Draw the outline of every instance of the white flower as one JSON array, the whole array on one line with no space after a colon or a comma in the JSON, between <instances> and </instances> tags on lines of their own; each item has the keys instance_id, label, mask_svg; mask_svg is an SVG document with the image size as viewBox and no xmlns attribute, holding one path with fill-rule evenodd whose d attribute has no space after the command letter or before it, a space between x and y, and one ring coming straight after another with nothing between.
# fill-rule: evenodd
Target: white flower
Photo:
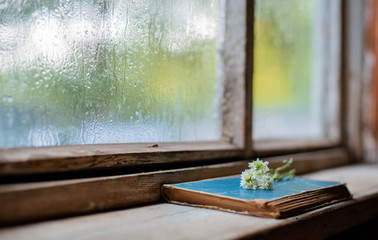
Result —
<instances>
[{"instance_id":1,"label":"white flower","mask_svg":"<svg viewBox=\"0 0 378 240\"><path fill-rule=\"evenodd\" d=\"M270 170L267 165L268 165L268 162L264 162L259 159L256 159L258 160L252 162L247 166L251 167L242 172L240 185L242 188L249 189L255 189L253 190L262 189L272 189L272 185L274 181L269 172Z\"/></svg>"},{"instance_id":2,"label":"white flower","mask_svg":"<svg viewBox=\"0 0 378 240\"><path fill-rule=\"evenodd\" d=\"M253 169L257 174L264 174L270 171L269 167L268 166L269 162L265 161L265 162L257 158L256 160L248 164L249 168Z\"/></svg>"},{"instance_id":3,"label":"white flower","mask_svg":"<svg viewBox=\"0 0 378 240\"><path fill-rule=\"evenodd\" d=\"M272 189L272 185L274 182L273 178L272 178L269 173L269 175L265 175L259 179L259 185L261 189L263 189L267 190Z\"/></svg>"},{"instance_id":4,"label":"white flower","mask_svg":"<svg viewBox=\"0 0 378 240\"><path fill-rule=\"evenodd\" d=\"M241 181L240 186L246 189L257 189L258 185L257 176L253 170L254 169L246 169L246 170L242 172L241 177Z\"/></svg>"}]
</instances>

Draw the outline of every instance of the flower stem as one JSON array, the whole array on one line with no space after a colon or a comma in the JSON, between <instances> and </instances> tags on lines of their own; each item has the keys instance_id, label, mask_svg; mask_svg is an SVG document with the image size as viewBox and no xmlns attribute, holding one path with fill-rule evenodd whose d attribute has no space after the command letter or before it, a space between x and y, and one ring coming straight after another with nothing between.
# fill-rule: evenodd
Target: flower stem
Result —
<instances>
[{"instance_id":1,"label":"flower stem","mask_svg":"<svg viewBox=\"0 0 378 240\"><path fill-rule=\"evenodd\" d=\"M293 178L295 174L295 169L293 169L289 171L284 173L279 173L283 170L291 166L293 159L291 158L288 160L283 160L284 165L275 169L273 173L272 177L274 180L275 181L280 181L284 179L288 180Z\"/></svg>"}]
</instances>

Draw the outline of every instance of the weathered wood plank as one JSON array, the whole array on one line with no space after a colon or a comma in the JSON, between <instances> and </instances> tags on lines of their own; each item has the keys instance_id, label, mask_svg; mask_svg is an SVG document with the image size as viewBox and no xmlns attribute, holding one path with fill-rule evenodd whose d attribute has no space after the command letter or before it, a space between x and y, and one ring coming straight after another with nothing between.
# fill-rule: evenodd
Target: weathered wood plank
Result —
<instances>
[{"instance_id":1,"label":"weathered wood plank","mask_svg":"<svg viewBox=\"0 0 378 240\"><path fill-rule=\"evenodd\" d=\"M367 1L367 6L369 9L369 13L367 17L367 24L365 32L366 36L366 50L365 55L366 81L362 90L363 92L363 102L365 103L363 107L363 117L365 121L363 134L364 156L364 160L368 162L378 163L378 1L374 0Z\"/></svg>"},{"instance_id":2,"label":"weathered wood plank","mask_svg":"<svg viewBox=\"0 0 378 240\"><path fill-rule=\"evenodd\" d=\"M152 143L130 144L112 144L78 145L49 147L10 149L0 149L0 174L4 175L19 174L29 174L51 172L59 172L77 170L87 170L99 168L114 167L137 166L156 164L162 164L189 161L200 161L218 159L223 159L241 157L244 152L234 145L226 142L198 142L196 143L162 143L156 144Z\"/></svg>"},{"instance_id":3,"label":"weathered wood plank","mask_svg":"<svg viewBox=\"0 0 378 240\"><path fill-rule=\"evenodd\" d=\"M11 224L74 215L119 208L140 204L155 202L161 200L160 185L164 183L175 183L229 175L240 174L247 166L248 161L239 161L230 163L210 165L206 166L171 170L152 172L140 174L133 174L109 177L104 177L76 180L71 180L37 183L0 185L0 224ZM297 169L298 173L302 173L322 169L326 167L333 167L342 165L347 163L348 159L346 153L343 149L336 149L334 150L315 152L308 154L296 154L285 156L263 159L271 162L270 166L274 168L285 158L294 157L295 161L293 166Z\"/></svg>"},{"instance_id":4,"label":"weathered wood plank","mask_svg":"<svg viewBox=\"0 0 378 240\"><path fill-rule=\"evenodd\" d=\"M241 239L248 239L252 238L261 239L278 239L283 236L290 236L290 239L324 239L349 228L365 222L378 216L378 190L376 193L345 202L334 205L290 219L277 225L263 231L260 231L241 237Z\"/></svg>"},{"instance_id":5,"label":"weathered wood plank","mask_svg":"<svg viewBox=\"0 0 378 240\"><path fill-rule=\"evenodd\" d=\"M347 151L343 148L332 149L303 153L290 154L273 157L265 158L263 160L267 160L273 164L269 165L275 168L279 164L281 164L283 159L288 159L293 158L294 160L293 166L298 174L302 174L310 172L317 171L324 169L345 165L351 162Z\"/></svg>"},{"instance_id":6,"label":"weathered wood plank","mask_svg":"<svg viewBox=\"0 0 378 240\"><path fill-rule=\"evenodd\" d=\"M226 175L231 175L241 171L248 163L239 162L237 163L223 164L205 167L199 167L148 173L142 174L135 174L113 177L103 177L92 179L63 181L59 181L55 186L51 183L29 184L17 184L10 186L1 186L0 201L0 224L9 224L28 221L35 219L41 219L52 218L58 216L66 216L110 209L114 209L139 204L159 201L161 197L160 194L160 185L163 183L172 183L182 181L187 181L206 178L210 176L215 177Z\"/></svg>"},{"instance_id":7,"label":"weathered wood plank","mask_svg":"<svg viewBox=\"0 0 378 240\"><path fill-rule=\"evenodd\" d=\"M251 109L247 109L245 100L246 92L245 76L246 68L246 51L246 40L245 36L246 32L246 1L239 0L237 1L226 1L226 17L224 43L224 48L222 53L223 57L224 81L224 90L222 110L223 130L223 134L224 138L241 148L245 147L246 120L246 114L250 113Z\"/></svg>"},{"instance_id":8,"label":"weathered wood plank","mask_svg":"<svg viewBox=\"0 0 378 240\"><path fill-rule=\"evenodd\" d=\"M344 68L345 73L344 74L345 79L343 79L346 86L345 97L345 111L344 115L345 127L344 141L350 149L354 159L359 162L363 161L362 140L362 116L363 114L362 109L363 104L362 99L363 69L364 37L364 23L365 19L364 12L364 1L347 0L345 3L346 7L345 26L345 44L344 48L346 61Z\"/></svg>"},{"instance_id":9,"label":"weathered wood plank","mask_svg":"<svg viewBox=\"0 0 378 240\"><path fill-rule=\"evenodd\" d=\"M247 22L246 27L246 47L245 51L246 55L245 66L246 66L245 77L245 105L244 128L245 128L244 135L244 148L245 150L244 157L249 158L253 156L253 148L252 133L253 129L252 125L253 119L253 91L254 53L254 34L255 12L255 1L247 1L246 4L247 17L246 18Z\"/></svg>"},{"instance_id":10,"label":"weathered wood plank","mask_svg":"<svg viewBox=\"0 0 378 240\"><path fill-rule=\"evenodd\" d=\"M311 139L305 140L301 139L297 140L298 139L288 140L264 140L254 141L253 145L254 147L254 152L256 156L269 156L281 154L295 153L325 149L328 149L340 146L341 142L329 140L324 138L325 139Z\"/></svg>"},{"instance_id":11,"label":"weathered wood plank","mask_svg":"<svg viewBox=\"0 0 378 240\"><path fill-rule=\"evenodd\" d=\"M283 220L269 219L235 214L212 210L168 204L165 203L128 209L77 217L1 229L0 234L0 239L28 239L32 236L37 239L126 239L228 239L247 238L268 239L279 239L283 236L292 239L321 239L378 216L378 165L357 165L327 170L307 175L306 176L311 178L346 182L348 187L355 196L353 200L341 203Z\"/></svg>"}]
</instances>

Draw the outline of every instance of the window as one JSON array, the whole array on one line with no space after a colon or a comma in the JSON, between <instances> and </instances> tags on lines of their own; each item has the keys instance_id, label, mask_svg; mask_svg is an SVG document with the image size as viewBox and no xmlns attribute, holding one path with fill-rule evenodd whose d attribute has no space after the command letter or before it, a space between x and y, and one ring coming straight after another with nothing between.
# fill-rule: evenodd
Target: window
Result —
<instances>
[{"instance_id":1,"label":"window","mask_svg":"<svg viewBox=\"0 0 378 240\"><path fill-rule=\"evenodd\" d=\"M255 140L272 139L316 139L329 137L338 138L338 127L332 126L326 126L338 121L339 103L340 94L338 88L340 61L340 35L341 31L340 18L340 1L310 1L292 0L286 1L265 0L256 2L255 15L254 86L254 103L253 136Z\"/></svg>"},{"instance_id":2,"label":"window","mask_svg":"<svg viewBox=\"0 0 378 240\"><path fill-rule=\"evenodd\" d=\"M350 132L359 131L353 123L359 122L346 93L353 92L346 74L350 67L346 60L357 45L346 41L347 33L362 29L342 1L306 1L290 0L288 6L277 0L251 1L129 1L125 0L87 1L42 1L26 2L20 9L19 2L0 4L0 27L1 37L0 60L0 111L4 118L0 118L0 177L8 182L22 182L42 178L46 182L29 185L4 186L0 192L0 205L7 206L6 211L18 210L10 222L54 217L121 207L160 200L159 184L236 174L245 168L247 159L264 156L272 165L286 157L295 156L295 166L300 173L347 164L351 153ZM22 198L43 208L70 201L78 204L44 213L39 207L23 213L21 205ZM48 181L55 178L68 179L59 183ZM47 204L41 204L46 198L46 191L51 197ZM281 79L269 78L272 74L279 75ZM274 88L263 81L274 81ZM271 118L278 122L271 125ZM272 68L264 69L268 63Z\"/></svg>"},{"instance_id":3,"label":"window","mask_svg":"<svg viewBox=\"0 0 378 240\"><path fill-rule=\"evenodd\" d=\"M230 80L237 90L243 87L226 74L237 76L237 81L242 82L244 68L241 56L244 51L244 33L243 16L227 17L240 26L238 34L232 38L240 44L226 59L221 57L231 50L225 50L228 41L225 37L225 1L137 1L120 0L116 1L40 1L36 3L7 2L1 9L1 33L5 36L1 56L1 85L0 110L4 117L0 121L0 145L3 163L18 165L22 161L26 168L14 167L9 173L79 170L88 169L87 161L92 161L92 167L141 165L191 160L205 160L242 156L241 141L221 115L224 83ZM52 161L46 170L31 169L41 160ZM238 68L229 73L225 72L228 63L237 64ZM232 114L233 124L243 121L240 116L234 123L234 110L229 108L226 112ZM198 152L198 157L187 157L186 151ZM59 161L63 161L73 167L67 170ZM115 157L119 159L111 163L103 160ZM134 155L148 155L136 161ZM69 164L74 157L80 164ZM149 155L152 151L163 155ZM63 147L45 147L59 145Z\"/></svg>"},{"instance_id":4,"label":"window","mask_svg":"<svg viewBox=\"0 0 378 240\"><path fill-rule=\"evenodd\" d=\"M109 143L202 141L221 140L220 104L222 89L221 57L224 11L224 3L220 1L140 1L136 2L126 1L39 1L39 3L7 2L1 11L2 48L0 53L1 75L0 111L4 117L0 119L0 147L5 148L17 147Z\"/></svg>"}]
</instances>

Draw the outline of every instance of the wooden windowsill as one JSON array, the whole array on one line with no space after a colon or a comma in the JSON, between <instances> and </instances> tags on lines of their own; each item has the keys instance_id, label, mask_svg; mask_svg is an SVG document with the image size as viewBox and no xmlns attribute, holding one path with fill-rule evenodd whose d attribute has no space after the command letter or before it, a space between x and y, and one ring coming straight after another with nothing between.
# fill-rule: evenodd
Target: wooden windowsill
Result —
<instances>
[{"instance_id":1,"label":"wooden windowsill","mask_svg":"<svg viewBox=\"0 0 378 240\"><path fill-rule=\"evenodd\" d=\"M249 160L238 161L183 168L179 168L148 172L142 172L109 176L90 177L79 179L49 181L45 182L18 183L2 184L0 188L0 226L7 226L30 222L74 216L108 210L125 208L135 205L155 203L162 199L160 188L161 184L166 184L190 181L239 174L248 166ZM297 171L297 175L340 166L348 164L349 160L346 150L341 147L336 149L274 157L264 159L270 161L270 167L275 168L282 164L282 159L295 158L293 166Z\"/></svg>"},{"instance_id":2,"label":"wooden windowsill","mask_svg":"<svg viewBox=\"0 0 378 240\"><path fill-rule=\"evenodd\" d=\"M108 212L31 224L20 226L4 228L0 230L0 239L29 239L31 235L38 239L121 239L227 239L257 237L261 239L270 239L282 236L292 239L306 239L327 237L364 222L378 216L378 165L355 165L325 170L305 175L310 178L346 182L350 191L354 196L352 200L346 201L293 217L281 220L261 218L205 209L162 203Z\"/></svg>"},{"instance_id":3,"label":"wooden windowsill","mask_svg":"<svg viewBox=\"0 0 378 240\"><path fill-rule=\"evenodd\" d=\"M52 146L48 147L35 147L0 149L0 175L10 176L12 175L35 174L58 172L67 172L71 171L101 169L108 168L146 166L187 162L195 162L235 158L240 158L243 154L243 150L233 144L223 141L217 141L213 142L198 142L176 143L153 143L101 144L79 145Z\"/></svg>"}]
</instances>

